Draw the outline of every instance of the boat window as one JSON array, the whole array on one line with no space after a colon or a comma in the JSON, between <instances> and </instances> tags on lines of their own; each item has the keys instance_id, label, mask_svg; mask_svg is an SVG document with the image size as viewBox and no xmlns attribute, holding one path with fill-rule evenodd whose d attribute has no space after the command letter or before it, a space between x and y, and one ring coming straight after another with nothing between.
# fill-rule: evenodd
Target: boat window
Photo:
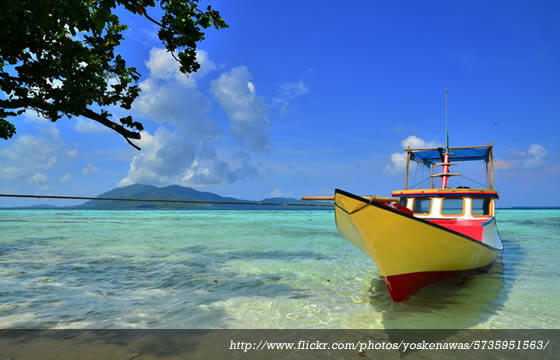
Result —
<instances>
[{"instance_id":1,"label":"boat window","mask_svg":"<svg viewBox=\"0 0 560 360\"><path fill-rule=\"evenodd\" d=\"M490 215L490 209L491 199L487 198L473 198L472 201L472 215L486 216Z\"/></svg>"},{"instance_id":2,"label":"boat window","mask_svg":"<svg viewBox=\"0 0 560 360\"><path fill-rule=\"evenodd\" d=\"M463 213L463 199L461 198L443 198L442 201L441 214L444 215L462 215Z\"/></svg>"},{"instance_id":3,"label":"boat window","mask_svg":"<svg viewBox=\"0 0 560 360\"><path fill-rule=\"evenodd\" d=\"M408 206L407 205L407 201L408 199L404 197L400 199L399 204L400 205L404 207Z\"/></svg>"},{"instance_id":4,"label":"boat window","mask_svg":"<svg viewBox=\"0 0 560 360\"><path fill-rule=\"evenodd\" d=\"M413 201L413 212L416 214L429 214L430 212L431 202L431 198L415 198Z\"/></svg>"}]
</instances>

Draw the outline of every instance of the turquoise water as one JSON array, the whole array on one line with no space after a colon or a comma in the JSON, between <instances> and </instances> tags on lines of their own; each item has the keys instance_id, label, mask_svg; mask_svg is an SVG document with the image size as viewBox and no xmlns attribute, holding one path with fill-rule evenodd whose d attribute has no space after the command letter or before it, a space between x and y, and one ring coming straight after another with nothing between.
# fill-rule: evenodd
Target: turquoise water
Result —
<instances>
[{"instance_id":1,"label":"turquoise water","mask_svg":"<svg viewBox=\"0 0 560 360\"><path fill-rule=\"evenodd\" d=\"M0 212L0 328L359 328L557 328L560 315L560 270L560 210L501 210L496 214L505 249L501 258L487 274L448 279L424 289L404 303L393 304L372 260L337 234L332 211L105 211L12 210Z\"/></svg>"}]
</instances>

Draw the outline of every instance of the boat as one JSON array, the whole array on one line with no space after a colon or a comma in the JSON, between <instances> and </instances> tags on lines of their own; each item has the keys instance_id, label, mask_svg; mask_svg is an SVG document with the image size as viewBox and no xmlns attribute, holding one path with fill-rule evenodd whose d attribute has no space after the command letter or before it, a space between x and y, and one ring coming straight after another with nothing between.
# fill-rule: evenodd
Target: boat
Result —
<instances>
[{"instance_id":1,"label":"boat","mask_svg":"<svg viewBox=\"0 0 560 360\"><path fill-rule=\"evenodd\" d=\"M334 196L315 196L301 197L305 200L334 200L336 225L340 234L373 259L385 281L386 286L394 302L404 301L423 287L448 277L463 273L488 271L503 249L495 218L495 202L499 194L494 188L493 143L486 146L450 147L446 129L446 147L416 149L406 148L406 162L404 188L393 191L390 197L356 195L339 189L335 190ZM453 188L448 187L450 177L461 175L450 171L450 167L465 161L481 161L485 164L486 185L476 188L461 186ZM412 161L430 169L430 184L428 188L408 188L408 176ZM441 182L439 187L434 186L434 180L439 178ZM441 173L434 173L437 167L441 167Z\"/></svg>"},{"instance_id":2,"label":"boat","mask_svg":"<svg viewBox=\"0 0 560 360\"><path fill-rule=\"evenodd\" d=\"M487 271L503 249L496 223L495 204L498 194L493 185L492 145L488 146L415 149L407 148L407 167L404 189L393 191L391 197L359 196L336 188L334 198L336 224L339 232L361 250L372 257L385 280L386 285L394 302L404 301L420 289L439 280L461 273ZM487 188L447 187L449 177L459 175L448 171L453 162L482 160L487 164ZM432 180L429 189L408 189L408 168L411 160L431 168L431 179L441 177L441 187L435 188ZM440 174L433 174L433 169L438 165L444 167Z\"/></svg>"}]
</instances>

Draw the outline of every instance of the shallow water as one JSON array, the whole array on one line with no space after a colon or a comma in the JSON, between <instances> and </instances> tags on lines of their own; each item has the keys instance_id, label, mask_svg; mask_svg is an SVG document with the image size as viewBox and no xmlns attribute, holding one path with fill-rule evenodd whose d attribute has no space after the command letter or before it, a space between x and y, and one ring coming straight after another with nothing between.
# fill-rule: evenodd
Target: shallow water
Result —
<instances>
[{"instance_id":1,"label":"shallow water","mask_svg":"<svg viewBox=\"0 0 560 360\"><path fill-rule=\"evenodd\" d=\"M499 210L497 218L505 249L501 258L487 274L448 279L424 289L404 303L393 304L373 261L337 233L332 211L120 211L10 210L0 212L0 328L392 328L557 328L560 315L559 267L560 210Z\"/></svg>"}]
</instances>

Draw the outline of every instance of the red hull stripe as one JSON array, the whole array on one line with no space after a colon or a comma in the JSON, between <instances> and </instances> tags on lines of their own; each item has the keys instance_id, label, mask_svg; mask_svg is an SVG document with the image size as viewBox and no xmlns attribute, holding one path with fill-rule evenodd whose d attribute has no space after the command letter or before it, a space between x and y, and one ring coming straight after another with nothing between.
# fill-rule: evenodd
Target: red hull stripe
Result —
<instances>
[{"instance_id":1,"label":"red hull stripe","mask_svg":"<svg viewBox=\"0 0 560 360\"><path fill-rule=\"evenodd\" d=\"M488 222L486 219L478 220L464 220L458 221L455 219L428 219L428 221L447 228L459 233L463 234L479 241L483 241L483 226L480 224Z\"/></svg>"},{"instance_id":2,"label":"red hull stripe","mask_svg":"<svg viewBox=\"0 0 560 360\"><path fill-rule=\"evenodd\" d=\"M487 270L493 265L489 263L489 265L478 269L459 271L444 271L420 272L388 276L385 277L385 283L391 295L394 302L399 302L407 300L409 297L420 289L430 284L449 277L462 273L472 273Z\"/></svg>"}]
</instances>

